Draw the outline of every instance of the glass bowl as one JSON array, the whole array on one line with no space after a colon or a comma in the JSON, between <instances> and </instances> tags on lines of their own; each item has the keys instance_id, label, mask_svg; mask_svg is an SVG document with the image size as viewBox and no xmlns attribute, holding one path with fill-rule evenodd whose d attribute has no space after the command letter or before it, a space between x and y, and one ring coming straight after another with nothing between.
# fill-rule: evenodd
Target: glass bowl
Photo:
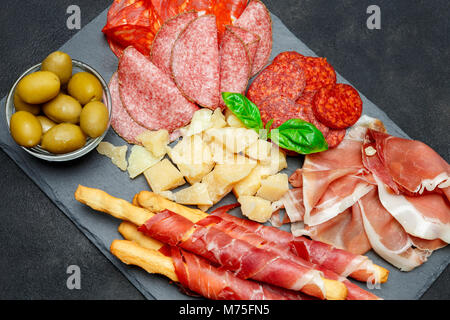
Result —
<instances>
[{"instance_id":1,"label":"glass bowl","mask_svg":"<svg viewBox=\"0 0 450 320\"><path fill-rule=\"evenodd\" d=\"M87 137L86 144L81 148L71 152L62 154L55 154L43 149L39 146L28 148L17 145L30 154L38 158L49 161L67 161L76 159L88 153L95 148L96 148L106 135L110 127L111 113L111 107L112 103L109 89L107 84L101 75L92 67L80 61L72 59L73 69L72 74L84 71L93 74L101 83L103 90L103 102L107 107L109 116L107 128L101 136L94 138ZM17 85L22 78L29 74L40 70L41 66L41 62L31 67L22 74L15 82L8 94L5 103L6 119L8 130L9 132L11 115L16 111L15 110L13 99Z\"/></svg>"}]
</instances>

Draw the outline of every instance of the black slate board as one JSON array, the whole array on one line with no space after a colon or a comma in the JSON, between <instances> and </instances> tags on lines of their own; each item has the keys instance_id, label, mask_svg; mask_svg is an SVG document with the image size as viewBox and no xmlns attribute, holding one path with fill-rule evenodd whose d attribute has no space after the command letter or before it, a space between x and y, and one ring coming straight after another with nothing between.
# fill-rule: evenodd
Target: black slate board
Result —
<instances>
[{"instance_id":1,"label":"black slate board","mask_svg":"<svg viewBox=\"0 0 450 320\"><path fill-rule=\"evenodd\" d=\"M125 275L148 299L188 299L163 277L150 275L139 269L127 267L110 254L108 249L112 240L120 237L117 231L119 221L81 205L73 199L73 194L78 184L100 188L115 196L130 200L136 192L148 188L142 176L130 181L126 173L120 171L106 158L98 155L95 151L80 159L67 163L59 164L43 162L30 156L15 145L9 135L6 127L2 126L0 133L0 146L78 227ZM448 264L450 248L445 248L434 253L426 264L409 273L401 273L370 252L369 256L377 263L391 270L389 282L374 293L385 299L418 299ZM110 51L100 31L106 20L106 10L63 45L61 50L67 52L74 58L85 62L93 66L108 80L117 67L117 59ZM277 17L273 15L274 45L272 58L282 51L295 50L306 55L315 55L288 30ZM364 113L382 120L392 135L407 137L405 133L392 122L379 108L362 96L364 103ZM117 145L125 144L111 129L105 139ZM289 159L291 170L301 164L300 159ZM233 201L230 195L224 202ZM346 82L343 78L338 76L339 82ZM3 113L1 121L5 122Z\"/></svg>"}]
</instances>

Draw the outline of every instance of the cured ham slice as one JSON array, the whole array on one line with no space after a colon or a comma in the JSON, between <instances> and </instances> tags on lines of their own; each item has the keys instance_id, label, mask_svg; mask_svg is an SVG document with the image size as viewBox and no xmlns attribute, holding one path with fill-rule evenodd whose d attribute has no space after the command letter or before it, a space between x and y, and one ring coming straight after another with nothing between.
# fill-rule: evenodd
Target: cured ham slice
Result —
<instances>
[{"instance_id":1,"label":"cured ham slice","mask_svg":"<svg viewBox=\"0 0 450 320\"><path fill-rule=\"evenodd\" d=\"M345 138L339 146L328 151L307 156L302 169L303 187L303 200L305 208L304 223L310 226L318 225L335 217L342 212L355 204L358 199L374 188L372 179L363 165L361 153L362 141Z\"/></svg>"},{"instance_id":2,"label":"cured ham slice","mask_svg":"<svg viewBox=\"0 0 450 320\"><path fill-rule=\"evenodd\" d=\"M292 226L291 230L294 236L306 235L317 241L323 242L358 255L364 254L372 248L365 233L361 215L357 205L353 205L352 207L347 209L335 217L321 224L314 226L304 226L301 228L296 227L296 225Z\"/></svg>"},{"instance_id":3,"label":"cured ham slice","mask_svg":"<svg viewBox=\"0 0 450 320\"><path fill-rule=\"evenodd\" d=\"M413 243L410 237L403 228L391 214L384 208L379 199L377 190L375 189L358 201L362 216L365 230L372 247L376 253L382 257L387 261L403 271L409 271L425 262L431 253L429 250L422 250L417 248L413 248Z\"/></svg>"},{"instance_id":4,"label":"cured ham slice","mask_svg":"<svg viewBox=\"0 0 450 320\"><path fill-rule=\"evenodd\" d=\"M291 261L281 258L275 254L253 246L248 242L236 239L212 226L203 226L199 223L195 224L185 218L170 211L166 210L148 220L139 230L149 236L163 242L173 246L177 245L186 250L199 255L213 263L233 272L238 277L244 279L252 279L296 291L300 291L322 299L326 297L324 285L320 272L299 265Z\"/></svg>"},{"instance_id":5,"label":"cured ham slice","mask_svg":"<svg viewBox=\"0 0 450 320\"><path fill-rule=\"evenodd\" d=\"M207 298L217 300L303 300L312 299L311 297L295 292L252 281L240 279L234 276L231 272L212 266L208 261L204 259L177 247L170 247L170 253L178 280L183 286Z\"/></svg>"},{"instance_id":6,"label":"cured ham slice","mask_svg":"<svg viewBox=\"0 0 450 320\"><path fill-rule=\"evenodd\" d=\"M215 210L212 214L218 216L227 221L230 221L248 230L248 231L256 234L268 242L275 243L279 246L283 246L286 248L292 248L293 252L305 260L328 269L341 276L349 276L358 280L363 281L373 280L383 282L388 280L380 278L378 269L374 265L367 257L350 253L321 242L308 239L304 237L295 237L290 233L273 227L260 224L253 221L238 218L226 213L234 206L225 206Z\"/></svg>"},{"instance_id":7,"label":"cured ham slice","mask_svg":"<svg viewBox=\"0 0 450 320\"><path fill-rule=\"evenodd\" d=\"M232 216L222 211L219 215L212 215L202 221L203 226L214 223L214 227L228 234L233 238L245 241L255 246L276 254L283 258L296 263L301 266L318 270L323 273L326 278L342 282L346 285L348 292L347 300L371 300L378 299L378 297L364 290L350 282L346 278L339 275L323 265L313 263L305 260L291 251L289 246L283 243L279 243L268 241L260 236L256 233L244 227L233 222L238 218Z\"/></svg>"},{"instance_id":8,"label":"cured ham slice","mask_svg":"<svg viewBox=\"0 0 450 320\"><path fill-rule=\"evenodd\" d=\"M428 240L440 239L448 243L450 242L450 205L448 200L442 195L438 193L431 193L418 196L396 195L391 193L389 189L377 178L378 184L378 192L380 201L387 210L408 233L416 237Z\"/></svg>"},{"instance_id":9,"label":"cured ham slice","mask_svg":"<svg viewBox=\"0 0 450 320\"><path fill-rule=\"evenodd\" d=\"M395 194L406 193L412 195L420 195L427 191L446 188L450 186L450 165L432 149L422 142L395 137L375 130L369 129L365 137L363 157L366 167L384 183L391 188Z\"/></svg>"}]
</instances>

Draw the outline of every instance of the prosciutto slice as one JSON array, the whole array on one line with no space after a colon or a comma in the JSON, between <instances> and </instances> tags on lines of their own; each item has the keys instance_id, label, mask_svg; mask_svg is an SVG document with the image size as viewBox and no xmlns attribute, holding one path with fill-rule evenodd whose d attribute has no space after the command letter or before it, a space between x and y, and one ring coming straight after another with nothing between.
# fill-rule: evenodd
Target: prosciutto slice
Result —
<instances>
[{"instance_id":1,"label":"prosciutto slice","mask_svg":"<svg viewBox=\"0 0 450 320\"><path fill-rule=\"evenodd\" d=\"M245 280L235 277L231 272L212 266L208 261L204 259L177 247L165 247L166 254L169 254L173 260L176 275L182 286L207 298L215 300L307 300L312 298L303 294L260 283L253 281Z\"/></svg>"},{"instance_id":2,"label":"prosciutto slice","mask_svg":"<svg viewBox=\"0 0 450 320\"><path fill-rule=\"evenodd\" d=\"M433 191L437 189L443 189L450 186L450 165L432 149L422 142L395 137L375 130L369 129L365 137L363 157L365 166L396 194L422 195L426 191Z\"/></svg>"},{"instance_id":3,"label":"prosciutto slice","mask_svg":"<svg viewBox=\"0 0 450 320\"><path fill-rule=\"evenodd\" d=\"M370 259L364 256L358 255L336 248L331 245L301 237L295 237L290 233L270 226L266 226L253 221L238 218L226 213L234 206L225 206L215 210L212 214L222 218L246 229L262 238L267 242L274 243L279 247L289 248L292 252L305 260L329 270L343 277L349 276L357 280L364 281L372 280L379 281L379 276Z\"/></svg>"},{"instance_id":4,"label":"prosciutto slice","mask_svg":"<svg viewBox=\"0 0 450 320\"><path fill-rule=\"evenodd\" d=\"M148 221L138 229L149 236L172 246L176 246L196 254L225 269L232 271L234 275L242 279L252 279L281 287L286 289L303 292L322 299L326 296L323 280L319 271L303 266L281 257L274 253L253 246L249 242L237 239L214 227L214 223L201 220L195 224L183 217L173 212L165 210L148 220Z\"/></svg>"},{"instance_id":5,"label":"prosciutto slice","mask_svg":"<svg viewBox=\"0 0 450 320\"><path fill-rule=\"evenodd\" d=\"M339 146L324 152L306 156L302 170L303 186L303 200L305 208L304 220L305 224L312 226L320 224L333 218L348 208L354 205L356 201L373 189L374 182L367 170L363 166L361 153L362 141L346 138Z\"/></svg>"},{"instance_id":6,"label":"prosciutto slice","mask_svg":"<svg viewBox=\"0 0 450 320\"><path fill-rule=\"evenodd\" d=\"M425 262L432 251L414 248L412 239L392 215L384 208L379 199L377 190L375 189L358 201L366 233L371 245L375 252L387 261L403 271L409 271Z\"/></svg>"}]
</instances>

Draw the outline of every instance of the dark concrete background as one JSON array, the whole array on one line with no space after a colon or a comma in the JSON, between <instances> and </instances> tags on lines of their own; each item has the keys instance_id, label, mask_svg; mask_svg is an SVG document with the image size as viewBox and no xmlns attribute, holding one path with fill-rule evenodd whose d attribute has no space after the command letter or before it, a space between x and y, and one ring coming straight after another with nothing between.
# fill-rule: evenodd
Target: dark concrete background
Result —
<instances>
[{"instance_id":1,"label":"dark concrete background","mask_svg":"<svg viewBox=\"0 0 450 320\"><path fill-rule=\"evenodd\" d=\"M450 2L446 0L421 1L415 0L376 1L354 0L264 0L270 11L279 16L289 29L319 55L325 56L340 73L383 110L409 135L428 144L449 161L450 85ZM4 153L0 151L1 198L0 209L2 220L0 227L0 299L143 299L143 297L126 279L43 193ZM110 4L112 0L97 0L21 1L3 0L0 11L0 50L1 55L0 96L4 96L15 79L29 66L43 59L48 53L57 49L77 32L66 28L66 8L75 3L81 8L83 27ZM424 299L450 299L450 271L448 267L424 296ZM382 15L382 30L368 30L366 26L366 8L372 4L380 5ZM66 268L73 264L81 267L81 290L68 290L66 286Z\"/></svg>"}]
</instances>

